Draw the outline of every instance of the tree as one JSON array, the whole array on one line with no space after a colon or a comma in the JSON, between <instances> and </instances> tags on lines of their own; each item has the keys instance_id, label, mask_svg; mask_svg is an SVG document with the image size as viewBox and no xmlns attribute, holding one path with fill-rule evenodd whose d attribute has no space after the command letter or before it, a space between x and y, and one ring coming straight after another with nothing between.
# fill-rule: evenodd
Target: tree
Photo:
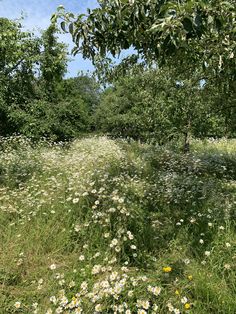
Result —
<instances>
[{"instance_id":1,"label":"tree","mask_svg":"<svg viewBox=\"0 0 236 314\"><path fill-rule=\"evenodd\" d=\"M35 55L39 50L39 41L34 37L32 33L27 32L23 32L21 24L4 18L0 18L0 73L6 77L12 75L18 71L23 65L35 62Z\"/></svg>"},{"instance_id":2,"label":"tree","mask_svg":"<svg viewBox=\"0 0 236 314\"><path fill-rule=\"evenodd\" d=\"M215 101L215 110L219 110L229 117L229 112L235 112L236 80L236 57L236 25L234 0L223 1L219 0L177 0L100 0L96 9L88 11L88 15L80 15L76 17L72 13L67 13L61 8L54 18L59 16L64 19L61 24L62 28L66 31L66 24L75 44L74 53L82 53L84 57L93 60L94 64L101 58L107 57L109 53L113 56L118 56L122 50L132 47L137 56L137 60L142 59L148 64L156 63L160 67L166 64L172 64L185 80L190 71L184 71L190 63L200 69L200 75L196 78L200 81L204 79L208 85L218 86L218 98L224 101ZM223 99L223 95L228 95L227 99Z\"/></svg>"},{"instance_id":3,"label":"tree","mask_svg":"<svg viewBox=\"0 0 236 314\"><path fill-rule=\"evenodd\" d=\"M78 95L83 98L83 100L87 103L89 108L92 112L97 105L98 105L99 101L99 96L100 90L99 85L96 81L94 77L82 73L75 77L67 79L64 80L63 85L64 90L63 93L64 97L72 98L76 98Z\"/></svg>"},{"instance_id":4,"label":"tree","mask_svg":"<svg viewBox=\"0 0 236 314\"><path fill-rule=\"evenodd\" d=\"M220 136L225 124L221 117L212 110L212 101L209 99L207 90L201 87L197 78L197 72L186 80L181 79L175 69L168 66L158 69L143 70L137 69L125 76L122 76L114 82L113 86L106 89L101 97L101 102L96 111L96 123L98 127L114 136L129 137L136 139L163 144L171 140L184 139L184 149L188 150L190 136L201 138L214 134Z\"/></svg>"},{"instance_id":5,"label":"tree","mask_svg":"<svg viewBox=\"0 0 236 314\"><path fill-rule=\"evenodd\" d=\"M65 45L58 42L56 34L57 29L55 24L50 25L48 29L44 31L41 37L35 37L32 33L23 31L22 25L16 21L0 18L0 125L0 135L11 135L16 132L20 133L37 140L41 137L45 136L54 140L68 140L77 136L78 134L89 130L91 126L91 116L92 112L99 101L98 90L95 80L84 75L76 78L67 80L63 79L67 65L67 53Z\"/></svg>"},{"instance_id":6,"label":"tree","mask_svg":"<svg viewBox=\"0 0 236 314\"><path fill-rule=\"evenodd\" d=\"M12 105L19 104L23 105L28 99L32 99L35 95L34 82L35 63L38 58L40 48L40 44L38 38L34 37L32 33L24 32L20 23L9 20L4 18L0 18L0 107L1 115L0 119L1 127L0 134L3 135L13 132L15 127L10 118L10 114L12 110Z\"/></svg>"},{"instance_id":7,"label":"tree","mask_svg":"<svg viewBox=\"0 0 236 314\"><path fill-rule=\"evenodd\" d=\"M59 96L57 90L58 85L62 80L67 68L67 52L65 44L59 43L56 36L57 30L55 23L52 23L48 28L42 35L42 42L43 50L41 54L40 61L40 65L41 77L44 90L46 94L46 98L50 101L56 102Z\"/></svg>"},{"instance_id":8,"label":"tree","mask_svg":"<svg viewBox=\"0 0 236 314\"><path fill-rule=\"evenodd\" d=\"M217 66L221 71L227 64L227 59L233 59L235 46L235 29L236 25L235 16L235 8L233 0L224 1L224 6L221 0L216 0L204 1L202 0L179 1L173 0L127 0L125 1L99 0L99 7L93 10L89 10L87 15L82 14L76 17L70 13L65 13L63 9L59 9L58 16L63 17L65 21L60 24L65 30L65 22L69 23L69 30L72 35L75 44L74 53L81 52L85 58L94 59L98 53L104 58L109 52L114 56L118 56L122 49L127 49L131 47L136 51L138 55L150 61L151 60L165 61L167 56L176 55L181 56L181 61L191 55L192 58L201 58L204 66L205 61L209 67L210 63L217 61Z\"/></svg>"}]
</instances>

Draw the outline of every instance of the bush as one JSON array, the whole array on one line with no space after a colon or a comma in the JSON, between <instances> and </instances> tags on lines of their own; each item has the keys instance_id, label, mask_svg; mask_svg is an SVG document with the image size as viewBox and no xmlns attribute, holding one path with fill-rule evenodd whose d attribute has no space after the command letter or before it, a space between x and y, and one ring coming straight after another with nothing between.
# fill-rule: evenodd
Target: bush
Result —
<instances>
[{"instance_id":1,"label":"bush","mask_svg":"<svg viewBox=\"0 0 236 314\"><path fill-rule=\"evenodd\" d=\"M77 137L80 134L89 130L90 126L90 120L88 108L81 98L78 97L73 99L55 104L39 100L26 105L27 106L23 109L16 108L11 114L11 118L15 123L20 133L31 139L38 140L44 137L56 141L61 141L70 140Z\"/></svg>"}]
</instances>

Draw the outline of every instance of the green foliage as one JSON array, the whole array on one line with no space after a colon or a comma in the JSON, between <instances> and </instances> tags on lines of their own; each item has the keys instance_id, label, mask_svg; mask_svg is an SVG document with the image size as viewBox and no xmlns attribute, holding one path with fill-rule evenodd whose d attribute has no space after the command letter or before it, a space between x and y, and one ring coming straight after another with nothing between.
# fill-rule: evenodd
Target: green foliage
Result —
<instances>
[{"instance_id":1,"label":"green foliage","mask_svg":"<svg viewBox=\"0 0 236 314\"><path fill-rule=\"evenodd\" d=\"M17 108L11 113L11 119L15 122L17 130L22 134L32 139L37 140L43 138L47 138L56 141L60 141L69 140L77 137L81 133L83 133L89 130L90 122L89 111L88 106L78 94L76 98L69 99L69 98L55 104L42 100L32 102L25 106L24 110Z\"/></svg>"},{"instance_id":2,"label":"green foliage","mask_svg":"<svg viewBox=\"0 0 236 314\"><path fill-rule=\"evenodd\" d=\"M33 36L30 32L23 32L21 24L2 18L0 20L0 73L0 100L1 122L2 127L1 128L0 135L10 134L16 130L14 124L12 124L9 118L10 107L12 103L23 104L30 99L34 98L36 94L35 81L34 75L35 69L34 67L39 55L39 40Z\"/></svg>"},{"instance_id":3,"label":"green foliage","mask_svg":"<svg viewBox=\"0 0 236 314\"><path fill-rule=\"evenodd\" d=\"M0 65L0 70L1 76L4 76L10 78L9 75L14 73L18 71L22 66L29 67L29 70L32 69L32 65L35 60L35 55L38 51L39 47L38 41L31 33L22 31L22 27L21 24L4 18L0 18L1 31L0 36L1 40L0 49L1 58Z\"/></svg>"},{"instance_id":4,"label":"green foliage","mask_svg":"<svg viewBox=\"0 0 236 314\"><path fill-rule=\"evenodd\" d=\"M106 1L99 1L99 6L93 10L88 10L88 15L80 15L76 17L72 14L65 12L63 7L58 9L58 13L53 18L61 17L70 25L69 30L72 36L76 46L74 50L75 53L82 52L85 57L93 59L98 53L104 58L109 51L114 56L119 54L122 49L126 49L132 46L136 52L148 60L155 60L160 57L164 57L164 62L167 56L175 54L181 63L187 56L196 61L201 60L203 65L205 61L208 66L222 70L230 69L229 64L234 64L235 35L234 32L235 28L234 5L233 0L225 1L223 7L220 0L202 1L147 1L142 0L126 1ZM233 25L229 30L228 25ZM62 24L65 31L65 23ZM225 42L222 46L222 38ZM208 49L205 49L207 44Z\"/></svg>"},{"instance_id":5,"label":"green foliage","mask_svg":"<svg viewBox=\"0 0 236 314\"><path fill-rule=\"evenodd\" d=\"M82 75L76 78L67 79L63 79L67 65L67 51L65 45L58 42L57 35L58 31L55 24L51 24L47 30L43 32L41 38L36 38L32 33L23 31L22 25L7 19L0 19L1 28L0 33L1 40L0 47L0 116L1 128L0 135L10 135L14 133L20 133L33 139L38 141L42 136L56 141L67 140L77 137L81 133L87 132L91 126L91 116L99 101L99 89L97 84L93 78L86 75Z\"/></svg>"},{"instance_id":6,"label":"green foliage","mask_svg":"<svg viewBox=\"0 0 236 314\"><path fill-rule=\"evenodd\" d=\"M109 53L114 57L119 56L123 49L132 48L135 55L123 62L123 68L127 68L127 63L132 64L141 60L147 65L157 64L159 68L168 65L176 70L175 79L184 86L186 102L179 104L179 98L175 103L175 115L178 110L179 118L171 127L185 130L185 142L188 142L190 124L194 124L199 118L192 117L193 110L191 108L194 104L202 109L202 113L208 111L210 105L214 115L218 112L219 120L224 119L224 124L229 128L222 133L226 135L235 134L236 117L235 110L235 97L236 93L235 84L235 54L236 45L235 30L236 26L234 0L224 1L224 6L220 0L202 1L147 1L143 0L125 1L106 1L99 1L98 7L92 10L88 10L88 14L76 16L66 12L62 6L52 19L62 18L62 28L66 31L66 24L75 44L74 53L82 53L84 57L92 60L101 74L111 78L111 72L109 66ZM204 80L206 85L204 89L209 92L207 102L199 102L199 97L195 94L197 84ZM198 126L192 126L197 129L201 128L201 132L205 133L205 126L198 123ZM129 129L128 123L123 119L125 129ZM133 119L129 116L130 124L134 123ZM183 119L188 121L183 128Z\"/></svg>"},{"instance_id":7,"label":"green foliage","mask_svg":"<svg viewBox=\"0 0 236 314\"><path fill-rule=\"evenodd\" d=\"M57 85L61 82L66 71L67 61L67 53L66 49L65 44L58 42L56 35L58 31L55 24L51 24L47 30L43 32L42 39L43 51L40 58L40 64L41 78L43 86L43 91L44 89L46 95L46 99L52 102L56 102L59 97L57 93Z\"/></svg>"},{"instance_id":8,"label":"green foliage","mask_svg":"<svg viewBox=\"0 0 236 314\"><path fill-rule=\"evenodd\" d=\"M186 78L179 81L175 71L169 67L162 68L164 69L139 71L133 74L126 75L115 82L113 87L108 88L103 94L95 115L97 124L102 130L115 136L128 137L145 141L151 141L161 143L188 136L203 138L213 134L218 137L225 133L226 126L224 120L213 108L212 102L207 98L205 89L200 87L200 81Z\"/></svg>"},{"instance_id":9,"label":"green foliage","mask_svg":"<svg viewBox=\"0 0 236 314\"><path fill-rule=\"evenodd\" d=\"M63 81L62 86L62 96L71 99L76 99L76 97L81 97L83 100L87 105L90 112L91 113L95 110L99 103L100 99L100 87L98 83L95 79L95 78L83 73L81 73L76 77L67 79Z\"/></svg>"}]
</instances>

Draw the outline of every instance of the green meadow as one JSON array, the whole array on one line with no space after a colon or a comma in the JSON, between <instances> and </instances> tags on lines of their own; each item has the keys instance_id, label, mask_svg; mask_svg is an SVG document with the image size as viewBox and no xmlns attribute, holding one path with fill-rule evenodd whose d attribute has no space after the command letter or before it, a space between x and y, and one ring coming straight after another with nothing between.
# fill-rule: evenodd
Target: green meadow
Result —
<instances>
[{"instance_id":1,"label":"green meadow","mask_svg":"<svg viewBox=\"0 0 236 314\"><path fill-rule=\"evenodd\" d=\"M33 143L23 137L12 137L1 140L0 169L0 314L98 313L154 313L194 313L198 314L213 313L236 314L236 239L235 226L236 204L236 140L193 140L189 152L185 154L170 146L155 146L134 141L114 140L104 136L92 136L76 140L69 144Z\"/></svg>"}]
</instances>

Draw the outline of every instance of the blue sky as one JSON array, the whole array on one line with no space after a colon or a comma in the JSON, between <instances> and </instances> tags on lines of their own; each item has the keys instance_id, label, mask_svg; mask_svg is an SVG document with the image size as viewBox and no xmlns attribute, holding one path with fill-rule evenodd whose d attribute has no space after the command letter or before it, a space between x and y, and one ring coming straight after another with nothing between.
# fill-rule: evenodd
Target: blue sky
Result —
<instances>
[{"instance_id":1,"label":"blue sky","mask_svg":"<svg viewBox=\"0 0 236 314\"><path fill-rule=\"evenodd\" d=\"M23 23L26 29L31 30L35 30L37 33L39 29L46 29L50 23L50 17L56 10L59 5L63 5L67 11L70 11L74 13L79 13L86 12L86 8L94 8L97 4L97 0L2 0L0 3L0 16L12 19L20 18L22 14L25 16ZM79 55L73 58L74 60L70 62L67 76L76 76L79 70L83 70L84 71L93 69L90 61L84 59ZM60 36L61 40L68 44L71 50L73 46L69 33L68 34Z\"/></svg>"}]
</instances>

